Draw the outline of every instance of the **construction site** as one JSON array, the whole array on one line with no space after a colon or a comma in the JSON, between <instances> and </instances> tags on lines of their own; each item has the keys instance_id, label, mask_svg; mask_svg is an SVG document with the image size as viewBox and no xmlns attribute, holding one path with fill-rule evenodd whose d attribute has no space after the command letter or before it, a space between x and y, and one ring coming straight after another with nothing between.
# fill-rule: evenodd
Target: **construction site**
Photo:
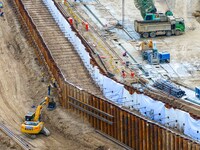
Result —
<instances>
[{"instance_id":1,"label":"construction site","mask_svg":"<svg viewBox=\"0 0 200 150\"><path fill-rule=\"evenodd\" d=\"M0 149L9 150L13 149L20 150L162 150L200 150L200 56L199 52L200 30L200 0L85 0L0 0L0 137Z\"/></svg>"}]
</instances>

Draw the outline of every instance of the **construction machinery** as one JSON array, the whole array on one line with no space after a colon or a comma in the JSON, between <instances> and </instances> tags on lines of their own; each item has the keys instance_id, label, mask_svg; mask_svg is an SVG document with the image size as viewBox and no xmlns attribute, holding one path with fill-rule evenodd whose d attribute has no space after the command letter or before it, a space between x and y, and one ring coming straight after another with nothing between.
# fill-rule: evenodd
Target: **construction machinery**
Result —
<instances>
[{"instance_id":1,"label":"construction machinery","mask_svg":"<svg viewBox=\"0 0 200 150\"><path fill-rule=\"evenodd\" d=\"M140 43L140 50L144 61L145 59L149 64L154 65L156 65L162 63L169 63L170 61L170 53L166 52L159 52L156 46L156 43L151 40L147 41L144 41Z\"/></svg>"},{"instance_id":2,"label":"construction machinery","mask_svg":"<svg viewBox=\"0 0 200 150\"><path fill-rule=\"evenodd\" d=\"M28 136L29 134L31 138L35 138L37 134L42 133L47 136L51 135L50 134L50 133L46 128L44 125L44 123L41 119L41 114L43 107L43 105L46 105L48 110L52 110L55 109L56 105L56 104L53 99L54 98L46 97L45 96L45 100L44 100L37 106L35 111L33 112L28 112L25 117L25 121L22 123L21 128L21 132L27 134Z\"/></svg>"},{"instance_id":3,"label":"construction machinery","mask_svg":"<svg viewBox=\"0 0 200 150\"><path fill-rule=\"evenodd\" d=\"M200 98L200 87L195 87L195 95L199 100Z\"/></svg>"},{"instance_id":4,"label":"construction machinery","mask_svg":"<svg viewBox=\"0 0 200 150\"><path fill-rule=\"evenodd\" d=\"M169 94L178 98L180 98L184 96L185 94L186 96L185 92L186 91L184 91L178 87L174 84L167 80L162 79L158 79L153 85L155 87L158 89L159 89Z\"/></svg>"},{"instance_id":5,"label":"construction machinery","mask_svg":"<svg viewBox=\"0 0 200 150\"><path fill-rule=\"evenodd\" d=\"M143 18L143 20L135 20L134 25L136 33L137 31L142 37L146 38L150 37L153 38L157 36L158 35L164 35L168 36L175 35L179 35L185 31L185 27L184 20L183 18L178 18L174 17L172 12L170 11L169 10L164 13L157 13L157 10L154 4L154 1L152 0L135 0L135 5L140 11Z\"/></svg>"}]
</instances>

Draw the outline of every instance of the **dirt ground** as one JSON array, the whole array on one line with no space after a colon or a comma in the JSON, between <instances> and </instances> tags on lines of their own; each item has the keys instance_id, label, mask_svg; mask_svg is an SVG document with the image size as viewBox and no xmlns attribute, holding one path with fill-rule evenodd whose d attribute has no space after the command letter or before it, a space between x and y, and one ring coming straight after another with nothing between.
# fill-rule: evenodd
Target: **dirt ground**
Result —
<instances>
[{"instance_id":1,"label":"dirt ground","mask_svg":"<svg viewBox=\"0 0 200 150\"><path fill-rule=\"evenodd\" d=\"M51 112L44 112L45 123L51 134L48 138L43 135L40 135L34 140L28 138L20 133L20 126L23 121L24 115L30 110L32 105L37 105L46 95L48 82L41 82L41 73L45 71L41 65L40 67L32 47L28 43L25 35L14 13L9 5L7 0L3 0L4 6L3 10L5 14L4 18L0 17L0 122L3 123L16 134L21 136L33 145L33 149L54 150L73 150L77 149L86 150L96 149L100 148L105 149L109 148L114 150L123 149L96 133L90 126L75 115L68 112L60 107L59 104L56 110ZM0 149L21 149L13 142L11 142L9 138L0 132Z\"/></svg>"}]
</instances>

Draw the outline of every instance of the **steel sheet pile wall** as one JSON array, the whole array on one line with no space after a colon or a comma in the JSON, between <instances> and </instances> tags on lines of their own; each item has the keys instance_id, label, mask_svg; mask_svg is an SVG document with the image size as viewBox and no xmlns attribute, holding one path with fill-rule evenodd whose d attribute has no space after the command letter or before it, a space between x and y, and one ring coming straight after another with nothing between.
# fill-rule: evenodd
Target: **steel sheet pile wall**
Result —
<instances>
[{"instance_id":1,"label":"steel sheet pile wall","mask_svg":"<svg viewBox=\"0 0 200 150\"><path fill-rule=\"evenodd\" d=\"M51 56L47 46L44 42L37 29L26 10L21 0L15 0L20 12L30 31L32 36L34 39L45 59L47 66L57 81L59 86L60 96L61 96L60 101L62 106L75 112L81 116L86 120L96 129L114 138L132 148L138 150L158 150L162 149L181 150L181 149L188 150L200 150L200 144L196 143L190 139L162 126L143 117L135 114L134 113L124 109L111 102L101 99L96 96L91 94L84 90L81 90L68 82L64 78L56 64Z\"/></svg>"}]
</instances>

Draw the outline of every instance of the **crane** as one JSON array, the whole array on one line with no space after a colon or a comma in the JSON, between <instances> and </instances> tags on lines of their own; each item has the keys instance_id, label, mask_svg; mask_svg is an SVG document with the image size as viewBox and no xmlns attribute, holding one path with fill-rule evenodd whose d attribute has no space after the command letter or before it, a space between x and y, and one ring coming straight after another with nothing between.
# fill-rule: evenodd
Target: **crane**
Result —
<instances>
[{"instance_id":1,"label":"crane","mask_svg":"<svg viewBox=\"0 0 200 150\"><path fill-rule=\"evenodd\" d=\"M42 133L47 136L51 135L50 134L50 133L46 127L45 128L44 123L45 122L41 121L41 113L44 105L46 105L48 109L52 110L55 109L56 104L52 99L50 102L50 97L45 97L45 99L37 106L35 111L33 112L28 112L25 117L25 121L22 123L21 128L21 132L27 134L28 136L29 134L31 138L36 138L36 135L40 133Z\"/></svg>"}]
</instances>

